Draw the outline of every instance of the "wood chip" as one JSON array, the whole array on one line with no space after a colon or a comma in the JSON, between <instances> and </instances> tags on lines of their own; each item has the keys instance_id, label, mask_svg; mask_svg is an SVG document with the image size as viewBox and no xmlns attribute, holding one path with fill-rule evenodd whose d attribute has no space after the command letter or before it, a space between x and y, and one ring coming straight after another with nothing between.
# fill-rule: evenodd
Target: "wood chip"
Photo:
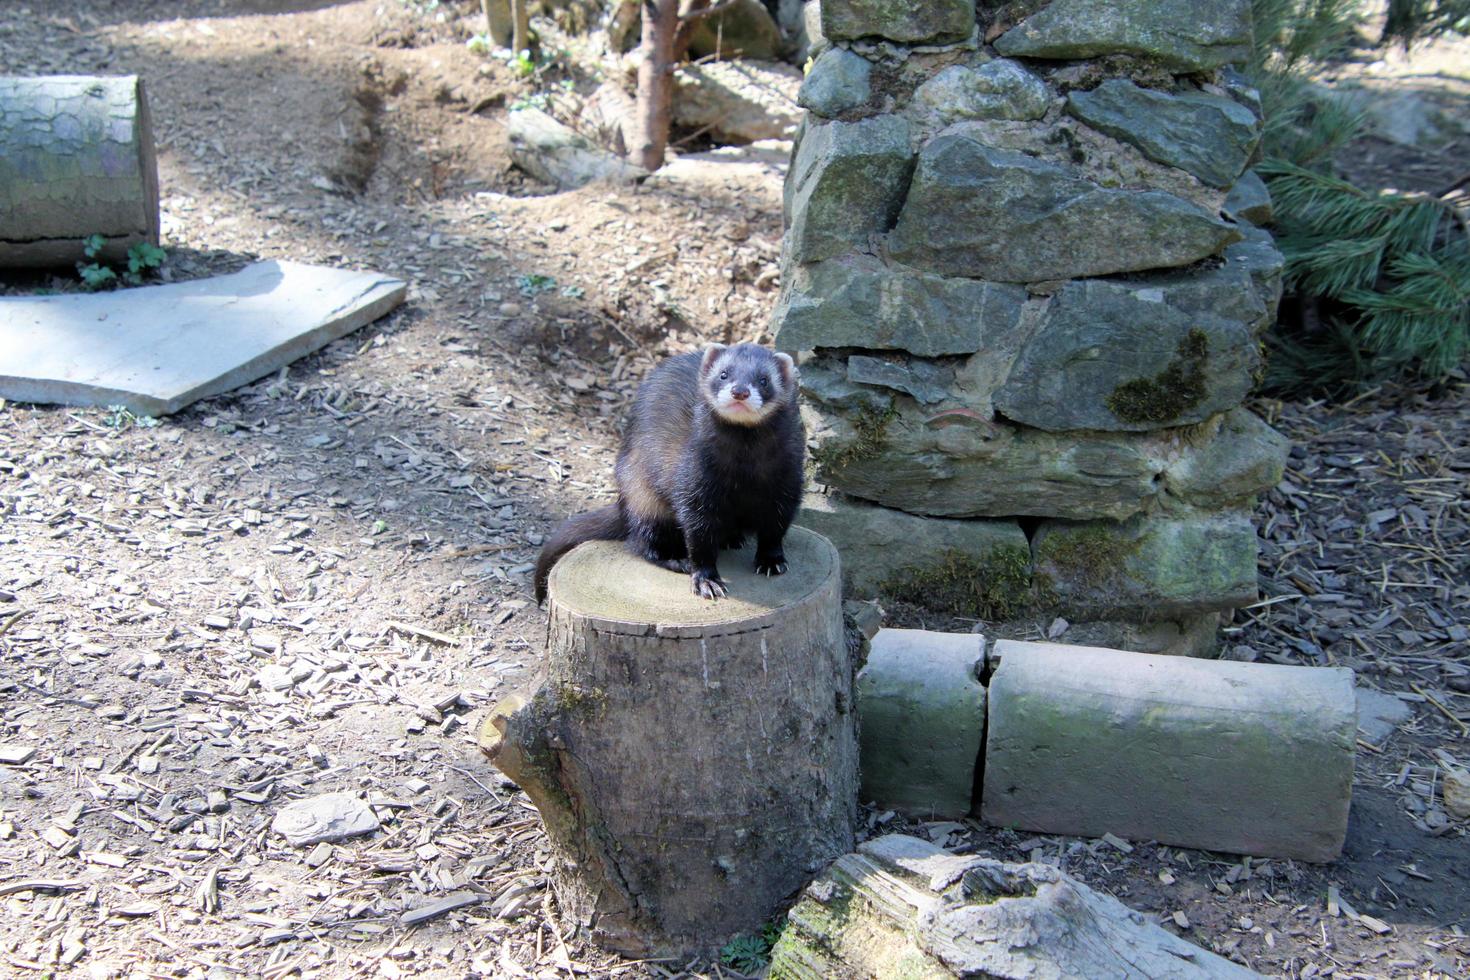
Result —
<instances>
[{"instance_id":1,"label":"wood chip","mask_svg":"<svg viewBox=\"0 0 1470 980\"><path fill-rule=\"evenodd\" d=\"M450 895L438 901L403 914L400 921L403 926L410 928L432 920L459 909L479 903L486 897L478 892L462 891Z\"/></svg>"},{"instance_id":2,"label":"wood chip","mask_svg":"<svg viewBox=\"0 0 1470 980\"><path fill-rule=\"evenodd\" d=\"M13 765L23 765L33 757L36 751L35 747L12 744L0 744L0 764Z\"/></svg>"}]
</instances>

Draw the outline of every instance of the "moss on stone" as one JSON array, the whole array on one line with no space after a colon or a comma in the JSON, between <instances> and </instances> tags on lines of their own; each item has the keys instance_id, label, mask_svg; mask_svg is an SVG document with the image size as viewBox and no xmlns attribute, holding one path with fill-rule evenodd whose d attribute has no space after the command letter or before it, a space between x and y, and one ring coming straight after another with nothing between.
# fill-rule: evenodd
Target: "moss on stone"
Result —
<instances>
[{"instance_id":1,"label":"moss on stone","mask_svg":"<svg viewBox=\"0 0 1470 980\"><path fill-rule=\"evenodd\" d=\"M844 443L830 443L814 450L813 457L820 467L829 471L839 470L857 461L877 456L881 451L887 426L899 413L890 400L887 406L881 409L868 405L861 407L851 421L854 431L854 437Z\"/></svg>"},{"instance_id":2,"label":"moss on stone","mask_svg":"<svg viewBox=\"0 0 1470 980\"><path fill-rule=\"evenodd\" d=\"M1205 398L1207 383L1205 368L1209 348L1208 337L1203 330L1194 327L1179 343L1176 356L1164 369L1152 378L1133 379L1118 386L1106 399L1106 405L1120 420L1134 424L1165 424L1197 406Z\"/></svg>"},{"instance_id":3,"label":"moss on stone","mask_svg":"<svg viewBox=\"0 0 1470 980\"><path fill-rule=\"evenodd\" d=\"M1029 551L1017 546L999 546L978 557L951 549L940 554L934 563L923 566L906 566L889 577L882 586L883 593L896 600L988 621L1010 619L1027 609L1031 599L1031 565Z\"/></svg>"},{"instance_id":4,"label":"moss on stone","mask_svg":"<svg viewBox=\"0 0 1470 980\"><path fill-rule=\"evenodd\" d=\"M1142 542L1140 538L1125 538L1108 526L1093 525L1051 533L1042 538L1037 555L1038 568L1048 564L1055 572L1056 576L1087 588L1095 588L1107 581L1112 574L1140 549ZM1038 583L1044 591L1049 591L1052 575L1038 570Z\"/></svg>"}]
</instances>

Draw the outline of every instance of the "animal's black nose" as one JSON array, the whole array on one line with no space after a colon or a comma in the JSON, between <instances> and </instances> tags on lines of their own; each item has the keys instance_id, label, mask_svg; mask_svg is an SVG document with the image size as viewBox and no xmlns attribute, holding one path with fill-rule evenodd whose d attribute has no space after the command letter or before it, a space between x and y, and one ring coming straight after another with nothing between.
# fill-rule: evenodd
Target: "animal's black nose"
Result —
<instances>
[{"instance_id":1,"label":"animal's black nose","mask_svg":"<svg viewBox=\"0 0 1470 980\"><path fill-rule=\"evenodd\" d=\"M741 385L737 385L732 390L732 397L738 401L742 401L747 400L750 394L750 390L747 386Z\"/></svg>"}]
</instances>

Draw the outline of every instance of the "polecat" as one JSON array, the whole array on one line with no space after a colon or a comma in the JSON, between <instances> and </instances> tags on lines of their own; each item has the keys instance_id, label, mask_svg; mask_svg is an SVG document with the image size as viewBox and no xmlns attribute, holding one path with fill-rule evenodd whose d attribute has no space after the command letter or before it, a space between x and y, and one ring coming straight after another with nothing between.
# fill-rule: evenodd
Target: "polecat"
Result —
<instances>
[{"instance_id":1,"label":"polecat","mask_svg":"<svg viewBox=\"0 0 1470 980\"><path fill-rule=\"evenodd\" d=\"M662 567L691 574L693 592L711 600L728 594L717 567L718 549L740 547L748 533L756 536L755 571L776 576L787 570L782 541L801 503L805 438L797 406L797 371L792 357L746 342L733 346L711 344L702 352L668 357L639 385L614 470L619 495L616 504L570 518L557 527L542 549L535 571L535 592L538 603L545 598L548 575L556 561L575 546L588 540L625 540L633 552Z\"/></svg>"}]
</instances>

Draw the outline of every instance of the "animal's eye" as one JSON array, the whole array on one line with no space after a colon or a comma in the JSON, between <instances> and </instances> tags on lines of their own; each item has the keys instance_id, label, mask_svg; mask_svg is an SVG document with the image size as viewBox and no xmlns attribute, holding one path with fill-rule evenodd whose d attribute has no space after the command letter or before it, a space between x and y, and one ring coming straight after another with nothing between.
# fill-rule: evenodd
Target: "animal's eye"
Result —
<instances>
[{"instance_id":1,"label":"animal's eye","mask_svg":"<svg viewBox=\"0 0 1470 980\"><path fill-rule=\"evenodd\" d=\"M728 371L722 371L719 376L719 380L726 380L728 377Z\"/></svg>"},{"instance_id":2,"label":"animal's eye","mask_svg":"<svg viewBox=\"0 0 1470 980\"><path fill-rule=\"evenodd\" d=\"M771 386L769 379L762 378L759 383L762 391L769 391Z\"/></svg>"}]
</instances>

